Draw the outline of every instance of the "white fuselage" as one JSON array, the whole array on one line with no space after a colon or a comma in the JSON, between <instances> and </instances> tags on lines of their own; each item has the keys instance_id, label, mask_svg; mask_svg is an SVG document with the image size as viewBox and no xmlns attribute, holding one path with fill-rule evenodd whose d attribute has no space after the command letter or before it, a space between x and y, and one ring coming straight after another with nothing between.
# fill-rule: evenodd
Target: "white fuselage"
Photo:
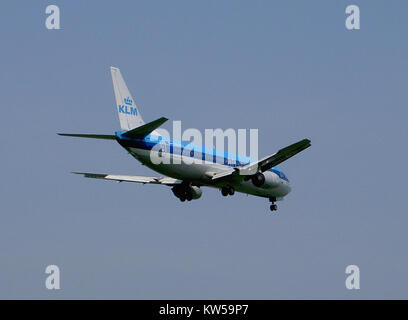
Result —
<instances>
[{"instance_id":1,"label":"white fuselage","mask_svg":"<svg viewBox=\"0 0 408 320\"><path fill-rule=\"evenodd\" d=\"M276 173L269 171L263 172L265 179L265 183L260 187L256 187L251 180L223 181L214 183L211 179L210 173L215 173L222 172L229 168L228 166L221 164L203 160L200 160L188 157L188 163L182 159L187 157L165 152L161 153L162 162L157 164L152 161L152 151L133 147L125 148L138 160L145 165L155 171L167 176L185 181L188 181L199 186L206 186L220 188L227 186L232 186L236 191L248 194L280 200L290 192L291 188L289 182L279 177Z\"/></svg>"}]
</instances>

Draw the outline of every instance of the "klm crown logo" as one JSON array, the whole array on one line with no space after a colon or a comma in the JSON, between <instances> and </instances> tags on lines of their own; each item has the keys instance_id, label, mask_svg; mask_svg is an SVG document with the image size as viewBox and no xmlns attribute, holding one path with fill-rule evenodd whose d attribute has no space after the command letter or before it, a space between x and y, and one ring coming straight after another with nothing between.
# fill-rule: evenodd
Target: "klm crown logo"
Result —
<instances>
[{"instance_id":1,"label":"klm crown logo","mask_svg":"<svg viewBox=\"0 0 408 320\"><path fill-rule=\"evenodd\" d=\"M128 97L127 97L123 99L125 104L123 105L118 105L118 109L119 113L130 115L137 116L137 109L134 107L132 107L133 101Z\"/></svg>"},{"instance_id":2,"label":"klm crown logo","mask_svg":"<svg viewBox=\"0 0 408 320\"><path fill-rule=\"evenodd\" d=\"M133 102L132 99L131 100L128 96L127 98L124 98L124 100L125 104L130 105L132 105Z\"/></svg>"}]
</instances>

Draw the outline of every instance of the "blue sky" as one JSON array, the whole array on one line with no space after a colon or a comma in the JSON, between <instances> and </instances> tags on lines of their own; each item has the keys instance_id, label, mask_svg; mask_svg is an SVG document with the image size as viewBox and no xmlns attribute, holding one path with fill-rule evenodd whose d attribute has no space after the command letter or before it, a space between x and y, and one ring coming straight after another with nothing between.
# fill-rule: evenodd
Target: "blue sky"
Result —
<instances>
[{"instance_id":1,"label":"blue sky","mask_svg":"<svg viewBox=\"0 0 408 320\"><path fill-rule=\"evenodd\" d=\"M226 299L325 298L407 298L408 280L406 190L408 153L406 149L407 117L406 76L408 72L407 1L104 1L8 1L2 3L0 13L1 61L0 83L3 115L0 119L1 149L0 298L66 298L149 299L222 298ZM303 138L312 139L312 148L280 165L292 182L293 191L279 206L278 215L268 216L268 200L239 194L224 199L217 190L205 189L202 199L188 203L179 202L168 188L90 180L69 174L70 170L142 175L152 175L152 171L139 164L114 142L57 137L56 131L112 134L119 127L109 71L111 65L120 67L145 122L164 116L172 120L182 120L183 128L259 128L259 155L264 156ZM344 25L346 5L358 4L361 11L361 31L347 31ZM45 290L45 266L57 264L61 270L61 291ZM344 286L346 265L357 264L361 272L361 290L349 291ZM61 11L61 30L46 30L45 9L48 4L57 4Z\"/></svg>"}]
</instances>

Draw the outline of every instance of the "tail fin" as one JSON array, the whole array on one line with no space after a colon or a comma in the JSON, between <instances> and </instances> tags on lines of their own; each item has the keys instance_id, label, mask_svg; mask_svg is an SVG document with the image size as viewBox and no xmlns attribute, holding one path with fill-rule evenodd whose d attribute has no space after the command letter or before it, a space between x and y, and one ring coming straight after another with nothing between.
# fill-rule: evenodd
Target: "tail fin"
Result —
<instances>
[{"instance_id":1,"label":"tail fin","mask_svg":"<svg viewBox=\"0 0 408 320\"><path fill-rule=\"evenodd\" d=\"M110 67L116 101L116 105L119 117L121 129L126 131L131 130L144 124L144 122L134 101L131 95L123 78L119 69L114 67Z\"/></svg>"}]
</instances>

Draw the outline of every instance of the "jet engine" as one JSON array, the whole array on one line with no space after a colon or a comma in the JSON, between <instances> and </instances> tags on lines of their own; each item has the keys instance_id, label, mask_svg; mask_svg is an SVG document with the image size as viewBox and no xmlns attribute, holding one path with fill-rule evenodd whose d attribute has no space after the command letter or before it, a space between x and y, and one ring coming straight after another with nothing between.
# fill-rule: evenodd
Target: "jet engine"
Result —
<instances>
[{"instance_id":1,"label":"jet engine","mask_svg":"<svg viewBox=\"0 0 408 320\"><path fill-rule=\"evenodd\" d=\"M265 182L265 177L263 173L259 172L257 173L251 177L252 183L257 187L261 187Z\"/></svg>"},{"instance_id":2,"label":"jet engine","mask_svg":"<svg viewBox=\"0 0 408 320\"><path fill-rule=\"evenodd\" d=\"M202 191L199 187L195 186L191 186L189 192L191 192L192 196L193 201L194 200L199 199L202 195Z\"/></svg>"},{"instance_id":3,"label":"jet engine","mask_svg":"<svg viewBox=\"0 0 408 320\"><path fill-rule=\"evenodd\" d=\"M202 190L199 187L195 186L188 186L178 185L172 188L173 194L183 202L183 201L188 200L188 201L195 200L200 198L202 194Z\"/></svg>"}]
</instances>

